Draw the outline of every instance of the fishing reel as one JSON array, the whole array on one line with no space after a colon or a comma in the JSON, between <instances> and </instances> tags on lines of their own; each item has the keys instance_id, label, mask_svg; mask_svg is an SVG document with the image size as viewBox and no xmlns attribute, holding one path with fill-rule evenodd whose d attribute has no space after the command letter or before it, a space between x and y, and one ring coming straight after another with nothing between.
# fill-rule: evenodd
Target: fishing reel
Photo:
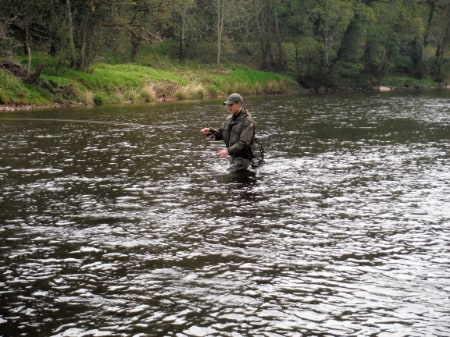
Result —
<instances>
[{"instance_id":1,"label":"fishing reel","mask_svg":"<svg viewBox=\"0 0 450 337\"><path fill-rule=\"evenodd\" d=\"M215 135L217 131L215 129L209 128L208 129L208 130L206 134L205 135L209 141L215 141L216 139L215 140Z\"/></svg>"}]
</instances>

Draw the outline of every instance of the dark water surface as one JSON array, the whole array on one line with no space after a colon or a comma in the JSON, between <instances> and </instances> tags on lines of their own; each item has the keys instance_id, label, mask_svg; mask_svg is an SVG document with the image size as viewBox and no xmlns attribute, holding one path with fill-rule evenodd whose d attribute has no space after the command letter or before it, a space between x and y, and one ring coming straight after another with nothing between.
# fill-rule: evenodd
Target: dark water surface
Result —
<instances>
[{"instance_id":1,"label":"dark water surface","mask_svg":"<svg viewBox=\"0 0 450 337\"><path fill-rule=\"evenodd\" d=\"M198 133L202 126L218 126L228 113L217 101L103 108L0 113L0 336L11 336L441 336L450 336L450 91L421 92L249 98L247 105L258 123L258 133L266 148L266 164L251 175L229 176L226 161L215 156L222 143L209 143Z\"/></svg>"}]
</instances>

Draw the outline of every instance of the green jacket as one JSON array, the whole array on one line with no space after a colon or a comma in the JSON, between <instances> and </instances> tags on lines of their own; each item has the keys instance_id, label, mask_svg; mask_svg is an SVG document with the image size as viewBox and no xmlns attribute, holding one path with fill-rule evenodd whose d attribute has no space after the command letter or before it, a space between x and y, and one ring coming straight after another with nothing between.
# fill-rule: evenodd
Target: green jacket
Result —
<instances>
[{"instance_id":1,"label":"green jacket","mask_svg":"<svg viewBox=\"0 0 450 337\"><path fill-rule=\"evenodd\" d=\"M251 160L253 157L252 148L255 136L255 123L250 113L243 107L237 115L229 115L226 119L221 128L217 130L211 129L213 135L215 140L224 140L230 156L245 158Z\"/></svg>"}]
</instances>

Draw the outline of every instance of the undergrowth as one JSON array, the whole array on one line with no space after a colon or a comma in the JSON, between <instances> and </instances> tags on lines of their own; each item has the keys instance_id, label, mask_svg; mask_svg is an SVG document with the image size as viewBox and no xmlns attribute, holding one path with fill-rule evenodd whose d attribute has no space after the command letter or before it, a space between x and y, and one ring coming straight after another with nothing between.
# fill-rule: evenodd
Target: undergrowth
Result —
<instances>
[{"instance_id":1,"label":"undergrowth","mask_svg":"<svg viewBox=\"0 0 450 337\"><path fill-rule=\"evenodd\" d=\"M163 59L163 66L158 67L158 59L151 62L154 66L125 63L119 64L97 63L93 64L90 72L80 72L59 64L53 59L44 55L33 58L33 66L35 70L40 64L46 64L39 81L41 85L28 85L4 71L0 72L3 79L0 84L0 104L10 104L14 103L29 104L44 104L54 101L72 102L88 104L118 104L128 102L153 102L163 100L173 100L202 99L225 96L231 92L240 92L245 95L260 95L296 91L300 89L296 82L287 76L274 73L241 68L224 68L218 69L214 66L191 63L187 64L181 64L177 61L172 61L172 66L167 59ZM42 87L55 89L49 91Z\"/></svg>"}]
</instances>

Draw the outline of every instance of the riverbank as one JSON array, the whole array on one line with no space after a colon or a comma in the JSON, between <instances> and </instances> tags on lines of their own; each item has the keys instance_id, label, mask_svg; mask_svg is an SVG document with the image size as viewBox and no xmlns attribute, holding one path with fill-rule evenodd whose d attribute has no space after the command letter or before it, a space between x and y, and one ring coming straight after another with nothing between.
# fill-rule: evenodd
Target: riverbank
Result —
<instances>
[{"instance_id":1,"label":"riverbank","mask_svg":"<svg viewBox=\"0 0 450 337\"><path fill-rule=\"evenodd\" d=\"M0 75L2 79L0 86L0 111L30 109L42 107L138 103L152 103L169 101L194 100L222 97L233 91L249 96L280 94L303 91L297 82L286 75L238 67L218 69L212 66L186 65L170 65L154 67L131 64L114 64L99 63L94 65L90 73L79 72L69 68L59 68L51 65L45 66L38 79L31 82L25 78L21 78L12 72L0 68Z\"/></svg>"},{"instance_id":2,"label":"riverbank","mask_svg":"<svg viewBox=\"0 0 450 337\"><path fill-rule=\"evenodd\" d=\"M34 67L43 71L32 81L22 75L27 73L20 64L12 64L17 72L0 67L0 111L26 110L67 106L89 106L107 104L155 103L168 101L197 100L224 97L231 92L239 92L246 96L253 96L308 92L322 93L359 91L363 90L388 91L402 89L413 90L438 87L436 82L399 77L391 77L384 79L380 85L367 87L347 88L331 88L322 87L312 90L303 88L292 78L287 75L273 72L261 71L242 66L224 67L220 69L210 65L187 64L183 65L173 62L159 63L154 66L147 66L132 64L116 64L98 63L92 66L92 72L86 73L59 66L50 59L36 59Z\"/></svg>"}]
</instances>

